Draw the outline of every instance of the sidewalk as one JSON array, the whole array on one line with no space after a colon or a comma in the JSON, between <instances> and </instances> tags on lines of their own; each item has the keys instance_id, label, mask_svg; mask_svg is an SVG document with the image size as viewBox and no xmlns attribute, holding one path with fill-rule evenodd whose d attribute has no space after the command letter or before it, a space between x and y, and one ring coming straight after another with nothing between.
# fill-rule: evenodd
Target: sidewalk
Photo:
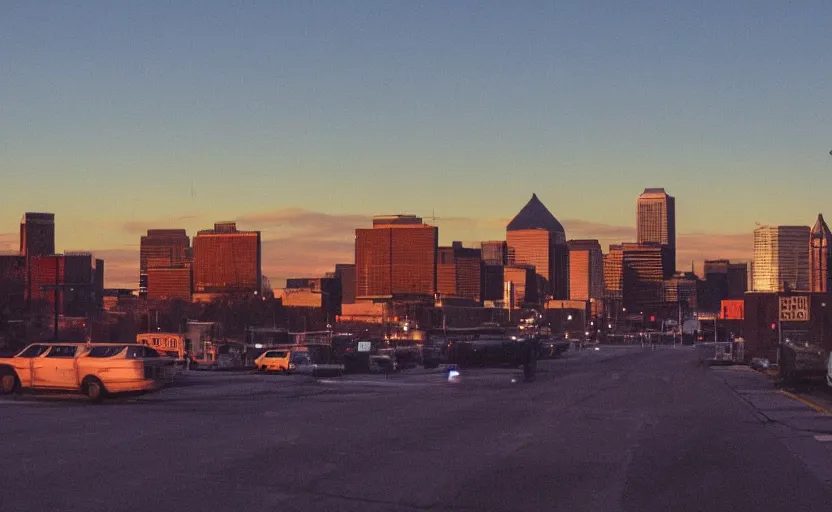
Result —
<instances>
[{"instance_id":1,"label":"sidewalk","mask_svg":"<svg viewBox=\"0 0 832 512\"><path fill-rule=\"evenodd\" d=\"M776 388L771 377L757 372L745 366L726 366L724 367L712 367L711 371L717 375L741 398L753 407L765 420L777 423L800 432L820 434L832 434L832 410L825 401L803 393L793 393Z\"/></svg>"}]
</instances>

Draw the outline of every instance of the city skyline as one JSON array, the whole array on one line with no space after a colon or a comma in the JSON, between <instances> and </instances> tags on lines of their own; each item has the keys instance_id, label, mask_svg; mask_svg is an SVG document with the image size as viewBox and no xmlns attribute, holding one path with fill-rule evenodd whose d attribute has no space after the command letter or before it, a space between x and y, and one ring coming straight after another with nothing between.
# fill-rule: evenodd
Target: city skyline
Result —
<instances>
[{"instance_id":1,"label":"city skyline","mask_svg":"<svg viewBox=\"0 0 832 512\"><path fill-rule=\"evenodd\" d=\"M240 216L235 220L241 229L259 230L263 233L262 250L263 275L268 277L277 288L285 278L319 275L329 271L338 263L352 263L354 258L354 229L372 226L373 215L333 215L297 208L288 208L258 215ZM107 262L106 287L111 288L136 288L138 283L141 236L154 229L184 229L188 236L194 236L207 225L212 225L217 219L209 212L203 215L183 217L172 221L146 225L139 222L128 222L114 228L112 221L98 223L105 233L107 228L126 233L130 241L117 249L93 249L84 247L79 242L61 243L67 239L61 217L56 213L56 249L57 253L79 250L89 251ZM699 273L705 259L721 258L750 261L753 254L753 227L743 234L677 233L677 269L689 271L692 261ZM525 201L505 218L444 217L440 211L423 217L426 222L439 227L440 245L451 245L452 241L462 240L467 246L490 240L505 240L505 228ZM568 218L561 220L568 239L598 239L604 253L608 253L609 245L636 241L636 191L631 198L632 212L632 225L603 224ZM19 232L4 234L0 227L0 252L17 252L19 247ZM96 231L87 227L95 236Z\"/></svg>"}]
</instances>

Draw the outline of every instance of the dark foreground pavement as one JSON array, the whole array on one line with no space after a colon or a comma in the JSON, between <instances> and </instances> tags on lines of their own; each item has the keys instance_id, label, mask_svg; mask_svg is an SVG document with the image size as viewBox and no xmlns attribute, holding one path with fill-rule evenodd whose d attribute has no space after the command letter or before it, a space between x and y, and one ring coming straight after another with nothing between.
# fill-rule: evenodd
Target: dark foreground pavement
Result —
<instances>
[{"instance_id":1,"label":"dark foreground pavement","mask_svg":"<svg viewBox=\"0 0 832 512\"><path fill-rule=\"evenodd\" d=\"M438 373L323 381L266 376L191 376L191 384L140 399L95 406L76 400L0 400L0 511L164 511L168 510L393 511L431 510L694 511L723 510L828 512L832 497L827 479L832 475L832 449L809 433L772 420L735 389L754 394L742 381L696 365L690 349L603 349L545 363L535 384L511 383L512 370L464 372L461 384L446 384Z\"/></svg>"}]
</instances>

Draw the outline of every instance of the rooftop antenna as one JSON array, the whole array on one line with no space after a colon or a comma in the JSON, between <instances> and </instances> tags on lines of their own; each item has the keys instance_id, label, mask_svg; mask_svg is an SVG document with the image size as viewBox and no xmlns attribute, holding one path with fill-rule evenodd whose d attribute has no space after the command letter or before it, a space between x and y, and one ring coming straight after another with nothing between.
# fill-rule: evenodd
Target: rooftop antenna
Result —
<instances>
[{"instance_id":1,"label":"rooftop antenna","mask_svg":"<svg viewBox=\"0 0 832 512\"><path fill-rule=\"evenodd\" d=\"M432 213L431 216L425 218L431 221L433 223L435 223L436 220L441 220L441 218L436 217L435 214L435 209L432 209Z\"/></svg>"}]
</instances>

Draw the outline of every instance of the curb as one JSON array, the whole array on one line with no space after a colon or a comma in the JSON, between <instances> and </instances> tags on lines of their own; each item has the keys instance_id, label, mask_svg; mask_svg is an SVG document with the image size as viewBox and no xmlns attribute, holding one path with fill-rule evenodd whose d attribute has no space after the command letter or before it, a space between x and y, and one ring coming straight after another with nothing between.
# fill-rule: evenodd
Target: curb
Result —
<instances>
[{"instance_id":1,"label":"curb","mask_svg":"<svg viewBox=\"0 0 832 512\"><path fill-rule=\"evenodd\" d=\"M816 403L787 391L781 390L780 389L779 393L787 397L797 401L809 407L818 413L827 415L832 413L828 410L822 406Z\"/></svg>"}]
</instances>

